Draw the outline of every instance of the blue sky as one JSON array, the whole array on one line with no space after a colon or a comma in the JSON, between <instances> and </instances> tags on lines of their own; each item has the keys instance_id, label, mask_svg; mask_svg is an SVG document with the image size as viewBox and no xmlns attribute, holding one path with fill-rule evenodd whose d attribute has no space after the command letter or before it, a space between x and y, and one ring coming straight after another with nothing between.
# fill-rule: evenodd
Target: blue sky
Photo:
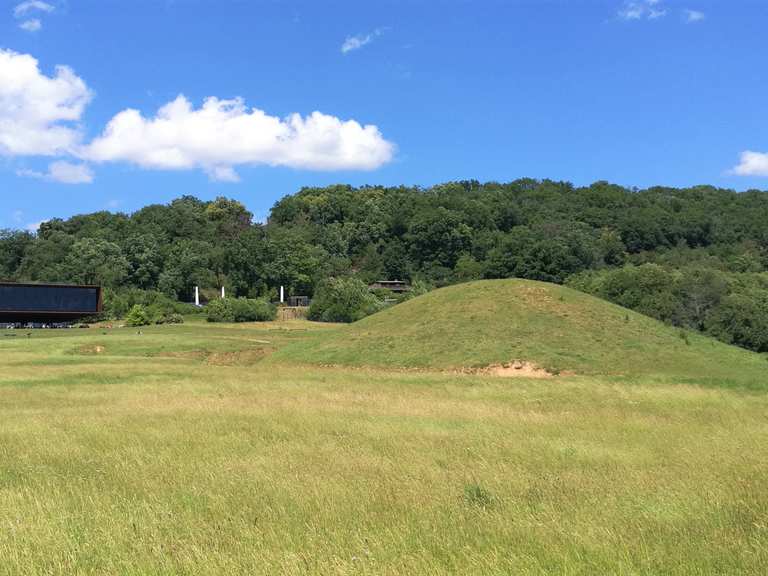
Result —
<instances>
[{"instance_id":1,"label":"blue sky","mask_svg":"<svg viewBox=\"0 0 768 576\"><path fill-rule=\"evenodd\" d=\"M737 189L768 188L768 75L765 71L764 35L768 21L768 2L696 0L380 1L321 2L193 0L19 0L0 4L0 227L24 228L47 218L105 209L127 211L189 193L208 200L222 194L242 201L261 218L277 199L302 187L334 183L427 185L456 179L509 180L524 177L563 179L581 185L604 179L628 186L712 184Z\"/></svg>"}]
</instances>

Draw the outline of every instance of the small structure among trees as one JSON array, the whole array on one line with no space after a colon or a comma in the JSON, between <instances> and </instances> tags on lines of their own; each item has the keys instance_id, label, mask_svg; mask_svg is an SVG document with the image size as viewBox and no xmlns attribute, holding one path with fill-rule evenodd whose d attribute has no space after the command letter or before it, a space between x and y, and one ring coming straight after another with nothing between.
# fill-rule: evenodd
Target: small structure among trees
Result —
<instances>
[{"instance_id":1,"label":"small structure among trees","mask_svg":"<svg viewBox=\"0 0 768 576\"><path fill-rule=\"evenodd\" d=\"M382 290L380 289L388 290L396 294L401 294L409 292L411 290L411 286L407 282L398 280L380 280L368 285L370 290Z\"/></svg>"}]
</instances>

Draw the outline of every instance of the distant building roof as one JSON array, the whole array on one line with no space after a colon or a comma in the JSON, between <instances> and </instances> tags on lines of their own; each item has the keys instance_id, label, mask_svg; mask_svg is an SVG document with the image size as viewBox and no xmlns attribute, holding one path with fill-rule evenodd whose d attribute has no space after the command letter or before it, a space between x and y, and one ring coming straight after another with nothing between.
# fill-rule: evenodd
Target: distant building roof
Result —
<instances>
[{"instance_id":1,"label":"distant building roof","mask_svg":"<svg viewBox=\"0 0 768 576\"><path fill-rule=\"evenodd\" d=\"M386 289L398 293L407 292L411 290L410 286L407 282L398 280L379 280L369 285L369 289L373 290L378 289Z\"/></svg>"}]
</instances>

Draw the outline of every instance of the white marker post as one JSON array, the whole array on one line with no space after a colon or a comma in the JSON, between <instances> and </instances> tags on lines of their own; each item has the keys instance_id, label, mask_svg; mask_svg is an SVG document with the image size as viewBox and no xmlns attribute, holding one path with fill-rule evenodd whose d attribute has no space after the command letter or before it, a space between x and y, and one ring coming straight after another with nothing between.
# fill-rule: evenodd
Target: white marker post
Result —
<instances>
[{"instance_id":1,"label":"white marker post","mask_svg":"<svg viewBox=\"0 0 768 576\"><path fill-rule=\"evenodd\" d=\"M199 293L199 287L197 286L195 286L195 306L199 307L200 306Z\"/></svg>"},{"instance_id":2,"label":"white marker post","mask_svg":"<svg viewBox=\"0 0 768 576\"><path fill-rule=\"evenodd\" d=\"M221 298L224 299L225 299L225 288L223 285L221 288Z\"/></svg>"},{"instance_id":3,"label":"white marker post","mask_svg":"<svg viewBox=\"0 0 768 576\"><path fill-rule=\"evenodd\" d=\"M285 301L284 296L284 286L281 285L280 288L280 302L282 305Z\"/></svg>"}]
</instances>

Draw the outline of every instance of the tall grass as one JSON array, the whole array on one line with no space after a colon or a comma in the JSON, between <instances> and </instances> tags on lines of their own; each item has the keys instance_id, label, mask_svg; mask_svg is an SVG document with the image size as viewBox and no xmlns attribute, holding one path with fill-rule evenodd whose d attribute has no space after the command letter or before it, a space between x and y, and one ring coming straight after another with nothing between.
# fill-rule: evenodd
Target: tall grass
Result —
<instances>
[{"instance_id":1,"label":"tall grass","mask_svg":"<svg viewBox=\"0 0 768 576\"><path fill-rule=\"evenodd\" d=\"M375 369L303 368L251 353L280 348L319 329L329 336L336 329L296 322L259 327L192 325L128 329L42 333L0 341L0 574L768 574L768 396L736 390L705 388L675 380L586 376L537 381L435 373L401 373Z\"/></svg>"}]
</instances>

